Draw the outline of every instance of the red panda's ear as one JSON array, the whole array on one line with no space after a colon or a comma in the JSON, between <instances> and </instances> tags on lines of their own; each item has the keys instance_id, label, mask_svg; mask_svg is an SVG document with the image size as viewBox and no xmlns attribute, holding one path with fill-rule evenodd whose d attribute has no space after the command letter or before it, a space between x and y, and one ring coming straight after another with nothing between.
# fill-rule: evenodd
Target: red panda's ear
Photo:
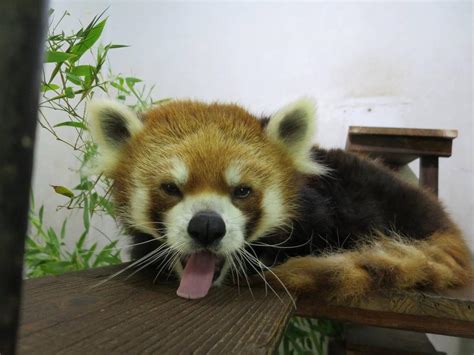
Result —
<instances>
[{"instance_id":1,"label":"red panda's ear","mask_svg":"<svg viewBox=\"0 0 474 355\"><path fill-rule=\"evenodd\" d=\"M119 158L121 149L126 142L143 128L143 125L136 113L124 105L114 101L105 99L91 101L88 105L87 110L87 115L88 127L93 140L99 146L99 169L106 173L113 169Z\"/></svg>"},{"instance_id":2,"label":"red panda's ear","mask_svg":"<svg viewBox=\"0 0 474 355\"><path fill-rule=\"evenodd\" d=\"M306 98L302 98L284 107L270 117L266 130L268 137L272 140L282 145L292 158L298 170L304 173L315 174L323 174L326 168L311 159L310 152L313 145L313 140L315 132L316 110L316 104L312 99Z\"/></svg>"}]
</instances>

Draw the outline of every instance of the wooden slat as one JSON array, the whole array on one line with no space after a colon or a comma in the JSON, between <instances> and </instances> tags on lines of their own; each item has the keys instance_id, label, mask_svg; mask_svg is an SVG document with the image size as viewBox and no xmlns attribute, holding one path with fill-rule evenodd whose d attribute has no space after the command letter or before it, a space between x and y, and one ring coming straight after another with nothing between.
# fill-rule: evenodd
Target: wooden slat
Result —
<instances>
[{"instance_id":1,"label":"wooden slat","mask_svg":"<svg viewBox=\"0 0 474 355\"><path fill-rule=\"evenodd\" d=\"M472 285L470 287L460 290L449 291L444 294L435 294L416 292L394 292L385 294L369 295L360 301L349 304L326 304L318 301L313 297L299 297L297 304L298 308L296 314L302 316L316 318L320 317L360 324L410 330L416 331L474 338L474 289Z\"/></svg>"},{"instance_id":2,"label":"wooden slat","mask_svg":"<svg viewBox=\"0 0 474 355\"><path fill-rule=\"evenodd\" d=\"M350 126L349 133L361 135L379 135L402 136L429 137L455 139L458 135L457 130L447 129L433 129L411 128L385 127L378 127L356 126Z\"/></svg>"},{"instance_id":3,"label":"wooden slat","mask_svg":"<svg viewBox=\"0 0 474 355\"><path fill-rule=\"evenodd\" d=\"M240 294L234 286L212 289L207 297L201 300L189 301L177 297L175 281L154 286L148 277L137 275L127 280L116 278L94 289L89 288L124 266L118 266L25 281L25 298L23 303L19 345L19 353L95 353L184 353L211 354L230 353L263 354L272 353L278 345L289 318L293 312L292 302L284 293L280 293L281 301L273 294L265 295L265 289L253 289L253 296L241 285Z\"/></svg>"}]
</instances>

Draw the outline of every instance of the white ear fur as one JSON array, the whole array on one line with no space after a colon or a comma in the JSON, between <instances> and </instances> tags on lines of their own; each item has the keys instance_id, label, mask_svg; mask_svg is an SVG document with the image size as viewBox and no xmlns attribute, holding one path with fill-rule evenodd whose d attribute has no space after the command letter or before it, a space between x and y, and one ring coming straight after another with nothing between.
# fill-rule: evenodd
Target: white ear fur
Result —
<instances>
[{"instance_id":1,"label":"white ear fur","mask_svg":"<svg viewBox=\"0 0 474 355\"><path fill-rule=\"evenodd\" d=\"M293 159L295 165L299 171L309 174L321 175L327 172L328 169L311 158L310 153L313 144L312 140L314 136L316 128L316 103L311 98L302 98L287 105L271 116L266 130L269 138L283 146Z\"/></svg>"},{"instance_id":2,"label":"white ear fur","mask_svg":"<svg viewBox=\"0 0 474 355\"><path fill-rule=\"evenodd\" d=\"M143 128L143 124L135 113L125 105L109 99L102 99L92 101L88 104L86 118L87 116L88 127L93 140L99 146L99 155L98 159L95 163L97 166L95 170L99 170L106 173L112 170L117 164L122 146L132 137L138 133Z\"/></svg>"}]
</instances>

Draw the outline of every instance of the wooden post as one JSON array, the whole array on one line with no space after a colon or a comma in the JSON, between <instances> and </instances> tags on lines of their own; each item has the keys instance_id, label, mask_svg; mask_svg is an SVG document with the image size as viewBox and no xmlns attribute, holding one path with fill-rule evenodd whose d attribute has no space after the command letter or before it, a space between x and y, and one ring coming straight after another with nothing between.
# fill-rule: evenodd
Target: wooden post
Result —
<instances>
[{"instance_id":1,"label":"wooden post","mask_svg":"<svg viewBox=\"0 0 474 355\"><path fill-rule=\"evenodd\" d=\"M40 69L42 64L44 33L47 17L46 8L47 0L9 0L0 2L0 11L2 18L0 22L0 194L0 354L14 354L17 333L22 279L24 246L26 233L36 124L38 107Z\"/></svg>"},{"instance_id":2,"label":"wooden post","mask_svg":"<svg viewBox=\"0 0 474 355\"><path fill-rule=\"evenodd\" d=\"M438 162L439 158L436 156L421 156L420 161L420 185L429 189L438 197Z\"/></svg>"}]
</instances>

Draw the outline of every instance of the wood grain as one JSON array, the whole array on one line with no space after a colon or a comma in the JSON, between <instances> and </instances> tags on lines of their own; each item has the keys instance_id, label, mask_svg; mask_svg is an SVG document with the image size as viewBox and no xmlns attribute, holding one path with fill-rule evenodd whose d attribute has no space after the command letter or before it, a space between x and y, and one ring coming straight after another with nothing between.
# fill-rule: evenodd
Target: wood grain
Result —
<instances>
[{"instance_id":1,"label":"wood grain","mask_svg":"<svg viewBox=\"0 0 474 355\"><path fill-rule=\"evenodd\" d=\"M18 351L25 354L44 353L92 353L96 354L117 353L180 353L211 354L232 353L265 354L272 353L278 345L289 318L294 310L289 298L283 293L279 294L280 300L273 294L265 296L265 289L255 289L252 296L247 289L228 287L213 289L207 297L201 300L190 301L176 297L176 285L173 281L154 286L150 279L143 276L135 276L127 280L114 279L97 288L89 289L122 266L117 266L26 281Z\"/></svg>"},{"instance_id":2,"label":"wood grain","mask_svg":"<svg viewBox=\"0 0 474 355\"><path fill-rule=\"evenodd\" d=\"M297 304L298 308L296 314L302 316L316 318L320 317L359 324L417 331L427 333L433 333L474 338L474 289L472 285L464 289L451 291L441 294L434 294L418 292L397 292L368 295L365 299L349 304L328 304L319 302L312 297L299 297Z\"/></svg>"},{"instance_id":3,"label":"wood grain","mask_svg":"<svg viewBox=\"0 0 474 355\"><path fill-rule=\"evenodd\" d=\"M436 129L414 128L383 127L352 126L350 126L349 133L357 134L362 135L380 135L403 136L428 137L432 137L453 139L458 136L458 131L450 129Z\"/></svg>"}]
</instances>

